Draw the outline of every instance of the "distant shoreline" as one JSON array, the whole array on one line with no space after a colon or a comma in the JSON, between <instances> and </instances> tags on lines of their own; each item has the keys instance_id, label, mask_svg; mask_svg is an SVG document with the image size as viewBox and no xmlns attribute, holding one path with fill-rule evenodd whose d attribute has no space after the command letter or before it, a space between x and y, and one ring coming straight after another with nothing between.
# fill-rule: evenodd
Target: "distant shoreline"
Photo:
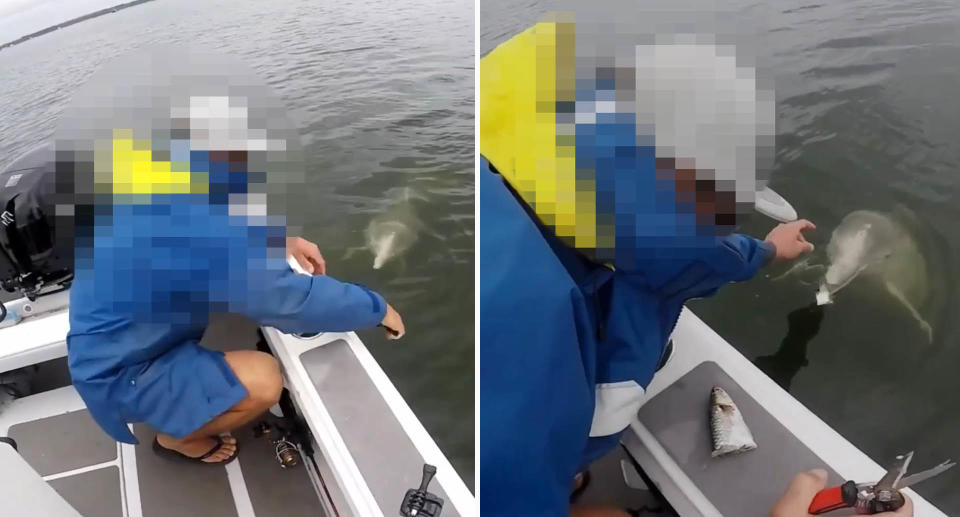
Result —
<instances>
[{"instance_id":1,"label":"distant shoreline","mask_svg":"<svg viewBox=\"0 0 960 517\"><path fill-rule=\"evenodd\" d=\"M78 17L21 37L13 41L0 45L0 50L7 48L59 29L85 21L89 19L112 13L123 9L151 1L153 0L134 0L129 2L106 8Z\"/></svg>"}]
</instances>

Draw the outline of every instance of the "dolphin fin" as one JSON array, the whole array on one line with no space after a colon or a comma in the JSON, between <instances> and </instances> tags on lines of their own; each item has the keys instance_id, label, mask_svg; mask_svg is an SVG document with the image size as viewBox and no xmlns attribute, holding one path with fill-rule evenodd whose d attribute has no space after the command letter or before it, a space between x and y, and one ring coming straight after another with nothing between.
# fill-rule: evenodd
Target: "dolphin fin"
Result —
<instances>
[{"instance_id":1,"label":"dolphin fin","mask_svg":"<svg viewBox=\"0 0 960 517\"><path fill-rule=\"evenodd\" d=\"M826 268L823 264L811 264L811 259L809 256L793 265L783 273L770 280L776 282L786 279L788 277L796 276L800 277L800 282L804 284L808 285L813 281L810 277L817 275L821 275Z\"/></svg>"},{"instance_id":2,"label":"dolphin fin","mask_svg":"<svg viewBox=\"0 0 960 517\"><path fill-rule=\"evenodd\" d=\"M431 228L426 226L424 226L424 230L425 229L427 234L436 239L442 241L446 241L447 237L435 231Z\"/></svg>"},{"instance_id":3,"label":"dolphin fin","mask_svg":"<svg viewBox=\"0 0 960 517\"><path fill-rule=\"evenodd\" d=\"M885 286L888 292L904 305L919 324L921 328L924 332L928 339L928 343L932 343L933 339L933 334L932 327L924 319L920 314L907 299L903 293L893 284L889 281L885 281Z\"/></svg>"},{"instance_id":4,"label":"dolphin fin","mask_svg":"<svg viewBox=\"0 0 960 517\"><path fill-rule=\"evenodd\" d=\"M426 222L421 220L417 220L417 229L419 233L424 234L440 241L446 241L447 237L433 228L433 226Z\"/></svg>"}]
</instances>

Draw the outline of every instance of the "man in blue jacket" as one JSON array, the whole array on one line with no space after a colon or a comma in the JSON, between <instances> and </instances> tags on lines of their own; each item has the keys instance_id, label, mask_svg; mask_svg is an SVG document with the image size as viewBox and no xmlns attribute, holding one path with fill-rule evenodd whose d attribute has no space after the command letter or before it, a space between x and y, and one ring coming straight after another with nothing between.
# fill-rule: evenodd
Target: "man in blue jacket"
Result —
<instances>
[{"instance_id":1,"label":"man in blue jacket","mask_svg":"<svg viewBox=\"0 0 960 517\"><path fill-rule=\"evenodd\" d=\"M772 97L761 96L750 76L711 44L624 45L608 56L580 52L582 38L572 21L543 22L505 42L481 60L479 97L480 193L480 423L481 506L484 516L626 515L621 511L568 506L574 476L614 447L640 405L685 301L711 295L726 283L746 280L774 259L792 259L814 248L801 234L815 226L804 220L780 224L763 241L732 232L748 210L756 209L785 221L796 219L791 207L764 185L761 162L772 134Z\"/></svg>"},{"instance_id":2,"label":"man in blue jacket","mask_svg":"<svg viewBox=\"0 0 960 517\"><path fill-rule=\"evenodd\" d=\"M141 422L158 431L153 447L160 454L199 463L223 464L237 457L236 440L228 434L278 402L283 384L277 361L270 354L254 351L215 352L198 345L212 312L233 312L288 333L347 331L383 325L391 338L400 338L405 330L400 316L377 292L327 276L324 261L315 243L286 236L285 218L267 214L267 180L301 168L296 130L291 130L281 104L252 78L225 70L219 58L158 54L144 57L135 56L106 69L79 94L58 128L57 166L58 184L72 186L72 216L75 226L75 276L70 295L70 329L67 339L69 365L74 385L97 423L118 442L137 443L129 424ZM296 274L286 261L291 256L311 275Z\"/></svg>"}]
</instances>

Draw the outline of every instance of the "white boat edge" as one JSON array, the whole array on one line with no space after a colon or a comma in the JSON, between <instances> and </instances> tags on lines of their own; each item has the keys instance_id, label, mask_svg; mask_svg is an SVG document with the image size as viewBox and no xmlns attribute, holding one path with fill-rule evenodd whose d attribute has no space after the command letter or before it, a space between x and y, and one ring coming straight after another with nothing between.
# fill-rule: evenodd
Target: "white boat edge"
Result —
<instances>
[{"instance_id":1,"label":"white boat edge","mask_svg":"<svg viewBox=\"0 0 960 517\"><path fill-rule=\"evenodd\" d=\"M709 361L715 362L768 412L826 464L844 478L862 481L878 480L886 473L885 469L842 436L777 384L691 311L684 307L672 336L674 347L672 356L664 368L655 375L646 392L644 400L648 401L699 365ZM710 517L722 515L689 478L638 418L634 418L622 441L637 462L680 515ZM914 503L914 517L947 517L944 513L909 488L906 492Z\"/></svg>"},{"instance_id":2,"label":"white boat edge","mask_svg":"<svg viewBox=\"0 0 960 517\"><path fill-rule=\"evenodd\" d=\"M323 333L311 338L301 338L281 333L276 328L262 328L265 337L284 371L285 384L296 401L298 409L303 413L312 431L344 492L351 495L349 505L360 515L382 515L381 510L343 440L335 423L327 411L306 370L299 358L304 352L340 340L345 340L356 357L425 461L438 468L434 480L443 488L448 504L453 506L461 516L475 516L476 500L452 465L363 343L355 333Z\"/></svg>"}]
</instances>

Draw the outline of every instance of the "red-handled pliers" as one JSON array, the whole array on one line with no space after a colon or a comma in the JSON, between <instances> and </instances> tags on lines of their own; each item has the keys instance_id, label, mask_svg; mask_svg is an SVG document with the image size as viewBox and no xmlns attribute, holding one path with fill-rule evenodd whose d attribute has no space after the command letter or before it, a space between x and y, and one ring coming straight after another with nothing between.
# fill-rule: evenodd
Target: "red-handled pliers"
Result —
<instances>
[{"instance_id":1,"label":"red-handled pliers","mask_svg":"<svg viewBox=\"0 0 960 517\"><path fill-rule=\"evenodd\" d=\"M956 464L948 460L933 468L905 477L904 476L915 453L910 453L897 456L894 464L880 481L873 483L864 483L858 484L853 481L848 481L842 485L824 489L816 494L808 510L810 514L817 515L844 508L854 508L857 514L872 514L889 511L895 511L905 504L905 499L899 490L942 473Z\"/></svg>"}]
</instances>

